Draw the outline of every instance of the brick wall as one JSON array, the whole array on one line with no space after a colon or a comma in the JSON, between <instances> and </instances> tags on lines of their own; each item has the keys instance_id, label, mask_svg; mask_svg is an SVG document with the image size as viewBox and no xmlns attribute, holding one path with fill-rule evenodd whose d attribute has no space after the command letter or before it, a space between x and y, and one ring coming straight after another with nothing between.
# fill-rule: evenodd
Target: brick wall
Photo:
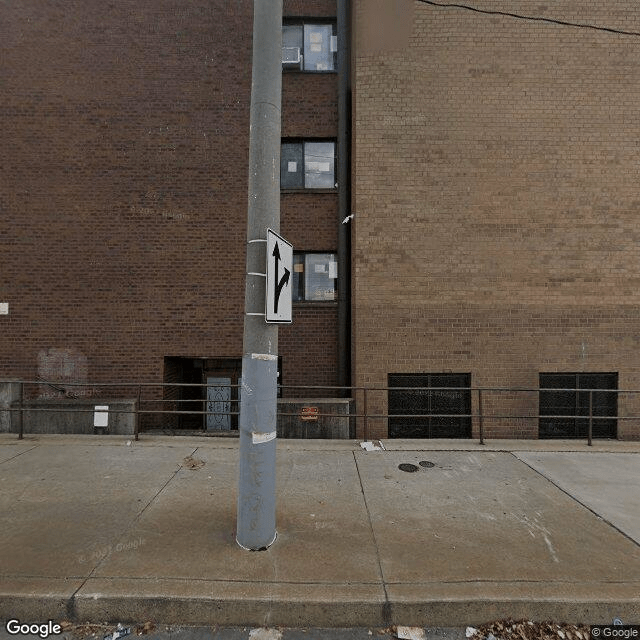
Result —
<instances>
[{"instance_id":1,"label":"brick wall","mask_svg":"<svg viewBox=\"0 0 640 640\"><path fill-rule=\"evenodd\" d=\"M292 325L282 326L279 333L279 350L283 358L283 385L337 385L337 308L335 303L294 303ZM283 73L282 137L308 138L337 138L337 97L338 77L336 73L306 73L294 71ZM284 237L292 243L295 251L335 252L337 248L338 204L337 192L301 191L283 193L281 197L281 231ZM336 18L336 2L323 0L305 1L284 0L283 13L284 17ZM307 390L299 389L286 389L286 395L300 397L331 396L336 394L328 389Z\"/></svg>"},{"instance_id":2,"label":"brick wall","mask_svg":"<svg viewBox=\"0 0 640 640\"><path fill-rule=\"evenodd\" d=\"M337 308L335 303L302 303L294 306L293 315L293 324L289 326L282 325L279 334L279 350L283 357L283 382L284 386L298 384L316 386L325 385L336 386L337 382L336 362L337 358ZM329 397L336 396L335 391L324 389L309 390L297 389L287 389L285 395L289 397ZM289 354L298 354L295 359L287 356Z\"/></svg>"},{"instance_id":3,"label":"brick wall","mask_svg":"<svg viewBox=\"0 0 640 640\"><path fill-rule=\"evenodd\" d=\"M337 73L315 73L287 72L283 74L282 99L282 137L336 137L338 124L337 93Z\"/></svg>"},{"instance_id":4,"label":"brick wall","mask_svg":"<svg viewBox=\"0 0 640 640\"><path fill-rule=\"evenodd\" d=\"M236 69L248 67L252 34L245 28L252 15L248 4L164 2L69 3L64 9L44 4L5 3L2 8L4 107L2 231L7 248L1 254L2 298L10 303L10 316L3 318L3 361L8 364L6 374L34 378L39 356L46 348L72 349L88 358L87 376L92 379L160 378L164 354L191 349L194 343L204 354L223 347L233 352L239 351L242 277L246 184L249 78ZM227 261L216 258L224 251Z\"/></svg>"},{"instance_id":5,"label":"brick wall","mask_svg":"<svg viewBox=\"0 0 640 640\"><path fill-rule=\"evenodd\" d=\"M283 17L317 17L334 18L336 15L336 0L283 0Z\"/></svg>"},{"instance_id":6,"label":"brick wall","mask_svg":"<svg viewBox=\"0 0 640 640\"><path fill-rule=\"evenodd\" d=\"M102 2L71 0L62 7L52 3L5 2L0 9L0 43L3 135L0 187L0 302L9 302L9 315L0 316L0 376L33 379L37 376L59 380L163 380L164 357L240 357L242 353L252 21L253 2L151 0ZM315 92L305 77L286 85L285 128L295 126L297 136L319 129L327 136L335 125L335 73L327 78L317 78ZM300 203L283 207L283 226L299 245L312 247L322 238L323 250L334 248L333 233L321 227L335 210L332 198L322 194L306 206L308 220L303 224ZM335 2L293 2L290 10L305 15L335 15ZM297 345L318 337L313 321L307 337L304 322L287 329ZM307 371L306 354L294 350L287 353L289 371ZM51 353L66 354L55 372L44 367ZM330 367L323 365L326 379L314 372L313 381L331 381ZM303 93L319 104L295 105Z\"/></svg>"},{"instance_id":7,"label":"brick wall","mask_svg":"<svg viewBox=\"0 0 640 640\"><path fill-rule=\"evenodd\" d=\"M639 38L574 27L434 7L414 2L412 34L404 43L380 52L361 47L355 64L354 251L354 384L385 384L388 372L472 372L472 386L537 386L539 372L569 371L618 372L621 389L640 389L639 345L640 263L636 246L640 236L637 151L640 54L636 46ZM588 3L567 0L543 6L535 2L486 2L474 6L638 31L640 23L632 2ZM485 423L492 436L537 436L536 420ZM488 400L491 408L529 415L537 413L537 395ZM640 438L639 422L620 421L619 437ZM624 395L620 399L620 415L638 415L639 403ZM386 435L386 423L379 421L377 435ZM381 395L378 408L386 411L386 398Z\"/></svg>"},{"instance_id":8,"label":"brick wall","mask_svg":"<svg viewBox=\"0 0 640 640\"><path fill-rule=\"evenodd\" d=\"M317 251L326 252L335 251L337 244L337 227L338 217L336 193L299 193L283 193L281 197L281 231L284 237L292 243L295 250Z\"/></svg>"}]
</instances>

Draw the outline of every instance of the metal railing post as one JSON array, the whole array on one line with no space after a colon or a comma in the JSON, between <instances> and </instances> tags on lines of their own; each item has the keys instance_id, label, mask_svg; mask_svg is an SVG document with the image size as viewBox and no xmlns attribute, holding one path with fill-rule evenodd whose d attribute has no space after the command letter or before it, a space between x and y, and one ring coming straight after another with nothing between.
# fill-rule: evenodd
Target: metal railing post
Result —
<instances>
[{"instance_id":1,"label":"metal railing post","mask_svg":"<svg viewBox=\"0 0 640 640\"><path fill-rule=\"evenodd\" d=\"M364 393L363 409L364 417L364 441L367 441L368 437L368 421L367 398L367 389L366 387L363 389Z\"/></svg>"},{"instance_id":2,"label":"metal railing post","mask_svg":"<svg viewBox=\"0 0 640 640\"><path fill-rule=\"evenodd\" d=\"M479 444L484 445L483 421L482 398L482 390L478 388L478 400L479 422L479 430L480 440Z\"/></svg>"},{"instance_id":3,"label":"metal railing post","mask_svg":"<svg viewBox=\"0 0 640 640\"><path fill-rule=\"evenodd\" d=\"M592 446L593 419L593 390L589 390L589 414L588 437L588 446Z\"/></svg>"},{"instance_id":4,"label":"metal railing post","mask_svg":"<svg viewBox=\"0 0 640 640\"><path fill-rule=\"evenodd\" d=\"M20 408L19 412L20 420L19 435L19 439L23 439L24 427L24 407L23 409L24 401L24 383L22 380L20 383Z\"/></svg>"},{"instance_id":5,"label":"metal railing post","mask_svg":"<svg viewBox=\"0 0 640 640\"><path fill-rule=\"evenodd\" d=\"M135 441L139 441L139 429L140 413L141 391L141 386L138 386L138 392L136 405L135 418L134 433L134 437Z\"/></svg>"}]
</instances>

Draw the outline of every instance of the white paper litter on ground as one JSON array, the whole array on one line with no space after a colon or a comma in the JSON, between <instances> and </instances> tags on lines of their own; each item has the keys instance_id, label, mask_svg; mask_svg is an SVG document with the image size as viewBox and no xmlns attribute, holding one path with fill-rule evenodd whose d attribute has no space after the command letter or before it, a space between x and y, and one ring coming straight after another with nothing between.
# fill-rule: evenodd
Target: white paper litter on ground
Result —
<instances>
[{"instance_id":1,"label":"white paper litter on ground","mask_svg":"<svg viewBox=\"0 0 640 640\"><path fill-rule=\"evenodd\" d=\"M403 640L426 640L424 629L417 627L397 626L396 635L398 639Z\"/></svg>"},{"instance_id":2,"label":"white paper litter on ground","mask_svg":"<svg viewBox=\"0 0 640 640\"><path fill-rule=\"evenodd\" d=\"M251 630L249 634L249 640L282 640L282 631L275 629L261 628L257 628Z\"/></svg>"}]
</instances>

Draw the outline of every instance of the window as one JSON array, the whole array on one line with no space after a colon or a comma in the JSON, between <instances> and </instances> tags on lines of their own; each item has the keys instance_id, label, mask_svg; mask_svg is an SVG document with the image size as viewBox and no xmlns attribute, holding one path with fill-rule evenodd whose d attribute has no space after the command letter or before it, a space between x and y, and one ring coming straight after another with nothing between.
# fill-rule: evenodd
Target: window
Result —
<instances>
[{"instance_id":1,"label":"window","mask_svg":"<svg viewBox=\"0 0 640 640\"><path fill-rule=\"evenodd\" d=\"M540 439L563 438L586 438L588 433L590 399L592 395L593 438L616 438L617 426L617 394L618 378L617 373L540 373L539 409L539 435Z\"/></svg>"},{"instance_id":2,"label":"window","mask_svg":"<svg viewBox=\"0 0 640 640\"><path fill-rule=\"evenodd\" d=\"M293 301L336 301L337 264L336 253L294 253L293 266Z\"/></svg>"},{"instance_id":3,"label":"window","mask_svg":"<svg viewBox=\"0 0 640 640\"><path fill-rule=\"evenodd\" d=\"M407 417L389 417L388 430L389 438L471 438L471 375L466 373L414 374L396 374L388 374L388 412L390 416L399 414Z\"/></svg>"},{"instance_id":4,"label":"window","mask_svg":"<svg viewBox=\"0 0 640 640\"><path fill-rule=\"evenodd\" d=\"M298 141L296 142L283 142L281 148L281 189L335 189L337 186L335 182L335 141Z\"/></svg>"},{"instance_id":5,"label":"window","mask_svg":"<svg viewBox=\"0 0 640 640\"><path fill-rule=\"evenodd\" d=\"M322 24L292 23L283 24L282 41L282 62L284 70L297 70L319 72L335 71L336 67L337 37L335 33L335 24L329 23Z\"/></svg>"}]
</instances>

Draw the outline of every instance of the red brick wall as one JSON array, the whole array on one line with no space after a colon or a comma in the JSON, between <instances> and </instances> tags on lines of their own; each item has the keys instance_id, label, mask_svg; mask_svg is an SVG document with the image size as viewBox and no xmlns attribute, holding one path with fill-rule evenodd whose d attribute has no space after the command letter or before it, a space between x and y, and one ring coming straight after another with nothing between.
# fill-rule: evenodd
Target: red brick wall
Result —
<instances>
[{"instance_id":1,"label":"red brick wall","mask_svg":"<svg viewBox=\"0 0 640 640\"><path fill-rule=\"evenodd\" d=\"M279 334L279 351L283 357L283 385L301 384L315 386L322 385L337 386L337 308L335 303L301 303L294 306L293 324L289 326L281 326ZM295 389L286 389L286 395L290 397L316 397L321 396L330 397L336 395L335 391L324 389L311 390ZM289 354L297 354L294 359Z\"/></svg>"},{"instance_id":2,"label":"red brick wall","mask_svg":"<svg viewBox=\"0 0 640 640\"><path fill-rule=\"evenodd\" d=\"M336 137L338 124L337 93L338 80L336 73L318 73L288 72L283 74L282 113L282 137Z\"/></svg>"},{"instance_id":3,"label":"red brick wall","mask_svg":"<svg viewBox=\"0 0 640 640\"><path fill-rule=\"evenodd\" d=\"M3 142L0 146L1 173L0 184L0 302L9 302L10 315L0 317L0 377L75 379L162 381L164 356L240 357L242 353L252 21L253 2L153 0L103 2L71 0L63 5L6 1L0 8L0 28ZM285 84L285 130L295 128L296 135L335 135L335 74L312 81L302 77ZM282 227L300 247L334 249L335 194L308 194L308 203L284 203ZM311 319L286 329L296 346L318 341L318 328ZM291 10L306 15L335 15L334 3L296 2ZM291 379L308 371L306 350L286 354ZM332 381L329 364L313 372L313 381ZM66 354L55 371L49 366L51 353ZM324 338L325 357L334 330L330 327Z\"/></svg>"},{"instance_id":4,"label":"red brick wall","mask_svg":"<svg viewBox=\"0 0 640 640\"><path fill-rule=\"evenodd\" d=\"M89 379L160 378L163 355L196 350L206 354L222 349L236 354L240 349L244 251L249 83L251 4L155 2L69 2L62 9L48 3L4 3L1 12L4 77L3 208L2 227L8 248L0 257L3 280L1 297L10 303L10 316L3 318L3 362L11 363L6 374L31 377L37 374L38 353L47 348L73 349L87 356Z\"/></svg>"},{"instance_id":5,"label":"red brick wall","mask_svg":"<svg viewBox=\"0 0 640 640\"><path fill-rule=\"evenodd\" d=\"M294 303L293 324L280 327L279 350L283 358L283 384L337 385L337 308L335 303ZM283 76L282 137L315 138L337 138L337 95L338 77L336 73L319 73L285 72ZM295 251L312 251L333 252L337 251L338 207L337 192L324 193L299 191L294 193L283 193L281 199L281 232L293 245ZM336 2L284 0L283 16L336 18ZM287 389L286 394L300 397L331 396L336 393L328 389L309 390Z\"/></svg>"},{"instance_id":6,"label":"red brick wall","mask_svg":"<svg viewBox=\"0 0 640 640\"><path fill-rule=\"evenodd\" d=\"M292 243L295 250L330 252L335 251L337 244L337 228L338 222L337 193L300 193L283 193L281 199L281 231L284 237Z\"/></svg>"},{"instance_id":7,"label":"red brick wall","mask_svg":"<svg viewBox=\"0 0 640 640\"><path fill-rule=\"evenodd\" d=\"M331 18L336 16L336 0L283 0L283 17L327 17Z\"/></svg>"}]
</instances>

